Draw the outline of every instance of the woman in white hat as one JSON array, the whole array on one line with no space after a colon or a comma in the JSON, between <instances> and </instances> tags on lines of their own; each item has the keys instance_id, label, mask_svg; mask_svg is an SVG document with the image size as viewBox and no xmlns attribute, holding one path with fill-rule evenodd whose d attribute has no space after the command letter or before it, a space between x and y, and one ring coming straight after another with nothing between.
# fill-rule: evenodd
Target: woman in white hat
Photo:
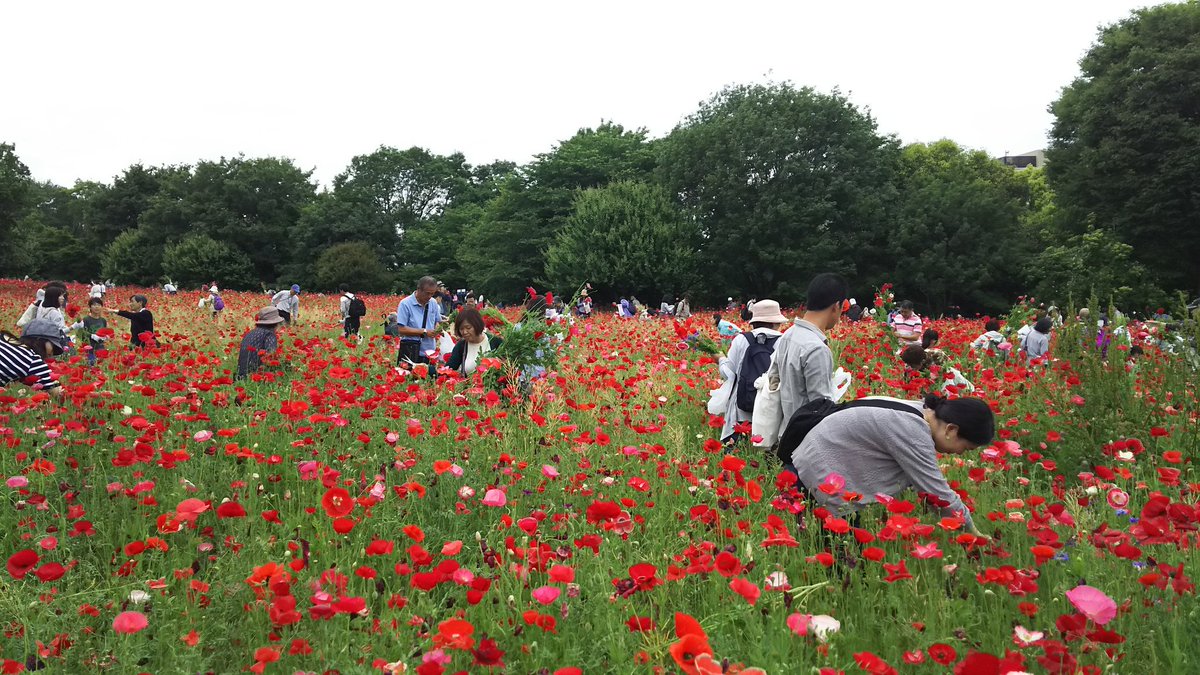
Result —
<instances>
[{"instance_id":1,"label":"woman in white hat","mask_svg":"<svg viewBox=\"0 0 1200 675\"><path fill-rule=\"evenodd\" d=\"M721 360L719 368L723 379L734 382L727 406L721 440L728 445L735 443L741 436L734 428L741 422L750 422L753 410L753 400L756 393L754 382L768 368L776 340L783 334L778 329L789 320L782 315L778 301L767 299L754 302L750 323L752 330L738 334L732 341L727 356Z\"/></svg>"}]
</instances>

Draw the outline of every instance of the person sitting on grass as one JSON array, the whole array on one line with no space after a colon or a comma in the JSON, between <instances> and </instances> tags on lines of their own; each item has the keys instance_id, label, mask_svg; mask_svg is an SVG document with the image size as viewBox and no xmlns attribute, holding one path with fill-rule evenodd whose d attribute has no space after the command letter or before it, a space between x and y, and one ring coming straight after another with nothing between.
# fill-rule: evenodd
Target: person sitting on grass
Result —
<instances>
[{"instance_id":1,"label":"person sitting on grass","mask_svg":"<svg viewBox=\"0 0 1200 675\"><path fill-rule=\"evenodd\" d=\"M243 337L239 350L237 370L235 379L241 380L256 372L262 368L262 355L275 353L278 348L277 327L285 321L276 307L271 306L262 309L257 314L255 327Z\"/></svg>"},{"instance_id":2,"label":"person sitting on grass","mask_svg":"<svg viewBox=\"0 0 1200 675\"><path fill-rule=\"evenodd\" d=\"M896 497L909 487L932 498L931 503L945 517L960 517L967 532L979 534L970 513L959 496L949 485L938 464L938 455L960 455L991 442L995 433L995 418L987 403L977 398L944 399L930 394L922 401L903 401L912 411L866 406L845 408L832 413L813 428L792 455L792 464L805 494L833 513L853 514L867 506Z\"/></svg>"},{"instance_id":3,"label":"person sitting on grass","mask_svg":"<svg viewBox=\"0 0 1200 675\"><path fill-rule=\"evenodd\" d=\"M476 309L464 306L458 311L454 324L454 333L458 339L451 352L447 367L464 375L471 375L476 369L481 356L497 349L503 342L500 338L487 333L481 313Z\"/></svg>"},{"instance_id":4,"label":"person sitting on grass","mask_svg":"<svg viewBox=\"0 0 1200 675\"><path fill-rule=\"evenodd\" d=\"M44 319L34 319L25 326L20 338L5 331L0 331L0 388L14 382L32 386L36 390L45 392L60 399L63 393L60 383L54 379L46 360L51 357L62 354L70 345L69 338L53 323Z\"/></svg>"},{"instance_id":5,"label":"person sitting on grass","mask_svg":"<svg viewBox=\"0 0 1200 675\"><path fill-rule=\"evenodd\" d=\"M154 322L152 312L147 308L148 300L145 295L132 295L128 304L128 310L120 311L108 308L104 310L130 320L130 342L133 347L141 348L149 345L143 338L143 334L153 336L154 330Z\"/></svg>"},{"instance_id":6,"label":"person sitting on grass","mask_svg":"<svg viewBox=\"0 0 1200 675\"><path fill-rule=\"evenodd\" d=\"M985 332L980 335L971 343L970 347L972 351L978 351L982 352L998 350L1000 345L1006 341L1004 335L1000 332L1001 324L998 319L993 318L986 321L984 327Z\"/></svg>"}]
</instances>

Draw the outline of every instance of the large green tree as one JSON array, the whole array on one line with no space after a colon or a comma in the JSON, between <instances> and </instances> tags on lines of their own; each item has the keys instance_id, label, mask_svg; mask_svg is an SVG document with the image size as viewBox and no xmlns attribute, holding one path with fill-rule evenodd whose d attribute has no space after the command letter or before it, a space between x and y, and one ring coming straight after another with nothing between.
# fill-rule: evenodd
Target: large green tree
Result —
<instances>
[{"instance_id":1,"label":"large green tree","mask_svg":"<svg viewBox=\"0 0 1200 675\"><path fill-rule=\"evenodd\" d=\"M364 242L345 242L332 246L325 250L316 262L315 282L318 290L335 291L343 289L352 292L386 292L395 290L394 278L384 267L374 247Z\"/></svg>"},{"instance_id":2,"label":"large green tree","mask_svg":"<svg viewBox=\"0 0 1200 675\"><path fill-rule=\"evenodd\" d=\"M27 212L31 182L29 168L22 163L16 153L14 144L0 143L0 241L12 241L18 220ZM14 266L13 250L10 246L0 247L0 273L7 273L10 266Z\"/></svg>"},{"instance_id":3,"label":"large green tree","mask_svg":"<svg viewBox=\"0 0 1200 675\"><path fill-rule=\"evenodd\" d=\"M894 272L898 293L922 304L927 311L939 313L952 308L985 312L1010 308L1013 298L1027 291L1023 275L1035 250L1033 241L1024 234L1022 217L1030 204L1028 184L1013 170L980 151L965 150L947 139L931 144L915 144L904 147L901 157L901 202L898 216L888 241L892 248L888 258Z\"/></svg>"},{"instance_id":4,"label":"large green tree","mask_svg":"<svg viewBox=\"0 0 1200 675\"><path fill-rule=\"evenodd\" d=\"M653 301L665 294L685 292L694 281L696 252L700 237L695 222L684 218L666 192L656 185L624 181L582 191L576 199L573 212L546 253L546 274L556 289L569 293L589 281L601 296L615 296L631 292Z\"/></svg>"},{"instance_id":5,"label":"large green tree","mask_svg":"<svg viewBox=\"0 0 1200 675\"><path fill-rule=\"evenodd\" d=\"M162 266L164 275L182 288L201 286L215 280L223 286L233 288L253 288L256 282L254 268L249 256L234 247L203 234L193 234L166 248L163 255Z\"/></svg>"},{"instance_id":6,"label":"large green tree","mask_svg":"<svg viewBox=\"0 0 1200 675\"><path fill-rule=\"evenodd\" d=\"M895 174L898 146L896 140L880 134L872 117L836 91L827 94L781 83L734 86L721 91L672 131L662 143L659 173L664 184L699 224L704 238L703 265L710 299L728 294L769 295L788 302L798 299L816 271L838 271L862 279L881 272L883 243L896 195Z\"/></svg>"},{"instance_id":7,"label":"large green tree","mask_svg":"<svg viewBox=\"0 0 1200 675\"><path fill-rule=\"evenodd\" d=\"M1131 257L1145 265L1167 288L1200 290L1200 140L1200 16L1200 3L1192 1L1137 10L1127 19L1101 30L1098 40L1080 62L1081 74L1050 107L1055 117L1047 159L1047 172L1066 215L1060 238L1085 235L1090 227L1108 232L1116 240L1132 246Z\"/></svg>"},{"instance_id":8,"label":"large green tree","mask_svg":"<svg viewBox=\"0 0 1200 675\"><path fill-rule=\"evenodd\" d=\"M571 213L574 198L580 190L602 186L614 181L647 179L655 168L656 154L645 129L627 130L619 124L604 122L597 127L582 129L547 152L541 154L519 172L507 174L499 184L499 193L488 202L478 221L464 232L458 258L464 274L474 287L494 298L518 299L528 285L545 282L545 253Z\"/></svg>"}]
</instances>

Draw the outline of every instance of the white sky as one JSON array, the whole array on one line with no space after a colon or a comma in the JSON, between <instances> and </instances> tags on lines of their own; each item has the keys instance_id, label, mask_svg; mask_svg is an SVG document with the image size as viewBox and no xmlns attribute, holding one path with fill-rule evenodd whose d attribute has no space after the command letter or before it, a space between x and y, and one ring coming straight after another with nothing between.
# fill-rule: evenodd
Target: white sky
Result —
<instances>
[{"instance_id":1,"label":"white sky","mask_svg":"<svg viewBox=\"0 0 1200 675\"><path fill-rule=\"evenodd\" d=\"M157 1L149 2L3 2L0 13L0 141L11 142L36 178L71 185L76 178L107 181L133 163L172 164L237 155L290 157L326 184L355 156L384 145L426 147L437 153L462 152L473 165L501 158L521 162L605 118L661 136L725 84L785 79L823 91L839 86L857 105L870 107L882 130L910 143L947 138L1000 155L1042 148L1052 119L1045 108L1077 74L1077 62L1094 40L1099 26L1120 20L1145 3L1119 0L885 1L697 2L559 0L551 2L294 2Z\"/></svg>"}]
</instances>

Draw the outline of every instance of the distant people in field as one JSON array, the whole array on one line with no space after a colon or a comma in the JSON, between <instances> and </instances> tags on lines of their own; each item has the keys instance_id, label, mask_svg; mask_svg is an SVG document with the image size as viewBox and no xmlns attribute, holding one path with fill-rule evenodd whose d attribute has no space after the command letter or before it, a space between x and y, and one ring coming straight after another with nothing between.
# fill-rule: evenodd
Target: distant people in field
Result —
<instances>
[{"instance_id":1,"label":"distant people in field","mask_svg":"<svg viewBox=\"0 0 1200 675\"><path fill-rule=\"evenodd\" d=\"M292 285L290 289L281 291L273 295L271 305L275 307L286 324L290 325L295 322L299 322L299 305L300 285Z\"/></svg>"},{"instance_id":2,"label":"distant people in field","mask_svg":"<svg viewBox=\"0 0 1200 675\"><path fill-rule=\"evenodd\" d=\"M675 316L680 319L687 319L692 316L691 301L691 293L684 293L678 302L675 309Z\"/></svg>"},{"instance_id":3,"label":"distant people in field","mask_svg":"<svg viewBox=\"0 0 1200 675\"><path fill-rule=\"evenodd\" d=\"M360 336L361 326L361 319L367 312L365 301L348 290L342 289L339 305L339 313L342 320L344 337L348 339L351 335Z\"/></svg>"},{"instance_id":4,"label":"distant people in field","mask_svg":"<svg viewBox=\"0 0 1200 675\"><path fill-rule=\"evenodd\" d=\"M846 313L846 318L852 322L856 322L862 319L863 315L863 308L857 303L856 299L852 298L849 301L849 307Z\"/></svg>"},{"instance_id":5,"label":"distant people in field","mask_svg":"<svg viewBox=\"0 0 1200 675\"><path fill-rule=\"evenodd\" d=\"M738 335L742 332L741 328L735 324L723 318L720 313L713 313L714 324L718 332L718 335L724 338L732 338Z\"/></svg>"},{"instance_id":6,"label":"distant people in field","mask_svg":"<svg viewBox=\"0 0 1200 675\"><path fill-rule=\"evenodd\" d=\"M1049 353L1051 331L1053 326L1053 321L1047 316L1038 319L1023 342L1022 349L1028 359L1032 361L1045 357Z\"/></svg>"},{"instance_id":7,"label":"distant people in field","mask_svg":"<svg viewBox=\"0 0 1200 675\"><path fill-rule=\"evenodd\" d=\"M442 320L441 305L437 300L438 282L431 277L427 276L420 279L414 292L401 300L396 310L398 330L402 340L397 360L398 366L405 363L416 364L429 363L429 355L437 349L436 340L440 333L440 324Z\"/></svg>"}]
</instances>

